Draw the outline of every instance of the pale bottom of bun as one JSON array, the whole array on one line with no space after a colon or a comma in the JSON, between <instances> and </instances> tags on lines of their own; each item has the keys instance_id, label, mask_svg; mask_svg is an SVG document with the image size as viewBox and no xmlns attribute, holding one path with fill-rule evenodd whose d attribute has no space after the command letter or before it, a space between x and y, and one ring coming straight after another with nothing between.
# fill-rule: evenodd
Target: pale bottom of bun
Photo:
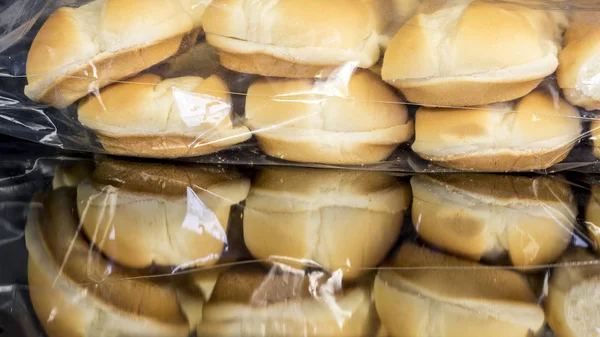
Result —
<instances>
[{"instance_id":1,"label":"pale bottom of bun","mask_svg":"<svg viewBox=\"0 0 600 337\"><path fill-rule=\"evenodd\" d=\"M529 80L531 81L517 82L499 83L468 81L450 81L436 82L425 80L413 82L410 86L399 80L395 80L387 81L402 91L408 101L428 106L469 106L484 105L499 102L510 101L524 96L531 92L541 83L542 79Z\"/></svg>"},{"instance_id":2,"label":"pale bottom of bun","mask_svg":"<svg viewBox=\"0 0 600 337\"><path fill-rule=\"evenodd\" d=\"M566 100L572 104L578 106L582 107L587 110L591 111L600 109L600 98L596 98L589 96L585 94L579 90L571 88L563 88L562 90Z\"/></svg>"},{"instance_id":3,"label":"pale bottom of bun","mask_svg":"<svg viewBox=\"0 0 600 337\"><path fill-rule=\"evenodd\" d=\"M284 60L269 55L256 53L254 54L242 54L220 51L219 55L221 63L226 68L239 72L272 77L299 78L307 78L326 77L338 67L338 65L316 65L297 63Z\"/></svg>"},{"instance_id":4,"label":"pale bottom of bun","mask_svg":"<svg viewBox=\"0 0 600 337\"><path fill-rule=\"evenodd\" d=\"M72 104L79 99L85 97L92 89L97 90L115 81L132 76L178 53L187 35L179 35L153 44L117 52L89 62L64 76L59 77L43 89L36 89L26 85L25 91L26 95L36 101L48 104L57 108L64 108ZM41 90L40 94L34 91ZM46 76L44 73L39 76Z\"/></svg>"},{"instance_id":5,"label":"pale bottom of bun","mask_svg":"<svg viewBox=\"0 0 600 337\"><path fill-rule=\"evenodd\" d=\"M174 135L140 136L129 136L107 135L97 132L97 136L106 151L111 154L128 156L154 158L175 158L199 156L214 153L247 140L251 137L249 130L243 127L213 134L206 138L193 137Z\"/></svg>"},{"instance_id":6,"label":"pale bottom of bun","mask_svg":"<svg viewBox=\"0 0 600 337\"><path fill-rule=\"evenodd\" d=\"M557 337L597 337L600 326L600 315L599 311L600 295L600 275L577 284L566 291L558 287L551 287L546 302L546 310L548 323Z\"/></svg>"},{"instance_id":7,"label":"pale bottom of bun","mask_svg":"<svg viewBox=\"0 0 600 337\"><path fill-rule=\"evenodd\" d=\"M501 152L481 154L477 154L448 157L442 157L430 156L420 153L416 153L423 158L434 162L442 166L455 169L464 170L486 172L510 172L540 170L548 168L560 162L566 158L572 148L572 144L565 146L550 150L535 152L530 152L521 154Z\"/></svg>"},{"instance_id":8,"label":"pale bottom of bun","mask_svg":"<svg viewBox=\"0 0 600 337\"><path fill-rule=\"evenodd\" d=\"M360 289L349 290L342 298L334 298L318 300L314 298L272 304L267 307L253 307L249 304L227 303L217 303L205 305L203 321L198 328L198 336L237 336L260 337L299 336L314 337L318 336L329 337L338 337L372 336L377 332L379 325L375 309L370 298L370 294Z\"/></svg>"},{"instance_id":9,"label":"pale bottom of bun","mask_svg":"<svg viewBox=\"0 0 600 337\"><path fill-rule=\"evenodd\" d=\"M400 144L409 140L413 134L413 122L386 129L363 132L332 132L320 130L306 130L292 129L283 127L269 130L263 130L263 124L249 121L247 123L252 130L259 130L255 135L258 140L258 144L261 150L270 156L286 160L298 162L329 164L368 164L380 162L388 158Z\"/></svg>"},{"instance_id":10,"label":"pale bottom of bun","mask_svg":"<svg viewBox=\"0 0 600 337\"><path fill-rule=\"evenodd\" d=\"M448 303L421 295L408 290L397 289L387 284L377 277L375 281L374 291L377 311L384 327L390 337L411 337L424 336L447 337L528 337L533 336L535 332L531 331L528 327L512 322L502 320L494 317L487 312L478 310L477 306L460 305Z\"/></svg>"}]
</instances>

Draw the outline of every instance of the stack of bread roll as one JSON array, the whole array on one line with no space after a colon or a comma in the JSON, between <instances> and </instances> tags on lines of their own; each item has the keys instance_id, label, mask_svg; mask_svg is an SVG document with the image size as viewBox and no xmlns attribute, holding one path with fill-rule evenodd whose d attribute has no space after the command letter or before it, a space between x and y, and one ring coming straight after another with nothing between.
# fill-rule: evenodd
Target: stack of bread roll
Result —
<instances>
[{"instance_id":1,"label":"stack of bread roll","mask_svg":"<svg viewBox=\"0 0 600 337\"><path fill-rule=\"evenodd\" d=\"M26 95L32 99L59 108L64 108L77 102L78 121L94 131L106 151L114 154L134 156L168 158L203 155L221 150L251 138L248 129L232 122L232 105L228 86L216 73L214 53L207 52L197 53L195 45L201 30L203 14L210 1L206 0L95 0L78 8L62 7L51 14L37 34L30 48L26 69L28 84L25 88ZM162 77L160 72L147 70L165 62L169 64L164 72L169 78ZM188 64L200 64L195 67Z\"/></svg>"},{"instance_id":2,"label":"stack of bread roll","mask_svg":"<svg viewBox=\"0 0 600 337\"><path fill-rule=\"evenodd\" d=\"M299 168L263 168L243 174L230 169L102 158L91 166L89 162L70 163L55 170L54 191L33 202L25 236L29 255L29 282L33 308L49 336L186 336L193 331L199 336L329 336L434 337L475 336L532 337L551 330L556 337L594 337L600 322L597 318L598 257L592 253L599 232L597 190L592 188L584 219L589 235L577 225L577 188L573 189L566 178L559 176L468 174L437 174L403 177L381 172Z\"/></svg>"},{"instance_id":3,"label":"stack of bread roll","mask_svg":"<svg viewBox=\"0 0 600 337\"><path fill-rule=\"evenodd\" d=\"M423 158L454 169L498 172L544 170L565 159L583 131L579 111L569 103L593 110L600 105L595 83L596 35L599 26L596 14L567 15L561 11L527 7L522 4L476 0L439 1L435 0L287 0L258 2L247 0L161 0L141 1L97 0L78 8L59 8L43 25L32 44L27 62L28 84L24 90L31 99L62 108L78 101L78 120L95 132L106 151L113 154L167 158L205 155L248 140L254 133L260 149L271 157L297 162L344 165L376 163L387 159L402 144L415 138L412 150ZM245 95L245 104L234 110L245 113L245 119L234 116L229 83L223 81L219 68L257 76L240 94ZM558 83L566 97L539 85L557 70ZM420 105L412 122L406 107L407 103ZM204 33L206 42L195 45L199 31Z\"/></svg>"},{"instance_id":4,"label":"stack of bread roll","mask_svg":"<svg viewBox=\"0 0 600 337\"><path fill-rule=\"evenodd\" d=\"M54 191L38 197L32 204L26 231L26 241L29 252L29 282L33 307L49 337L70 336L188 336L201 318L203 304L207 298L210 280L176 272L195 268L215 272L220 264L227 263L244 254L237 246L242 238L235 238L235 232L241 233L241 222L230 216L231 208L246 198L251 182L231 169L135 162L104 159L94 165L89 160L57 167L54 183Z\"/></svg>"}]
</instances>

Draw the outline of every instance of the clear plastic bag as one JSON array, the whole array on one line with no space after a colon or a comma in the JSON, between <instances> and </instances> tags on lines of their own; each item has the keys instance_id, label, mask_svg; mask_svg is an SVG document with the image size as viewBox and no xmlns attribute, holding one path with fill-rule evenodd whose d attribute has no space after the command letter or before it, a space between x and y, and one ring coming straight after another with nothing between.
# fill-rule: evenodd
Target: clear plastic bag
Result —
<instances>
[{"instance_id":1,"label":"clear plastic bag","mask_svg":"<svg viewBox=\"0 0 600 337\"><path fill-rule=\"evenodd\" d=\"M596 318L598 283L596 178L576 173L555 176L468 174L399 175L379 172L301 168L207 166L97 157L92 160L66 156L29 156L23 150L2 164L1 206L6 210L0 228L0 326L6 336L335 336L523 336L593 336L600 325Z\"/></svg>"},{"instance_id":2,"label":"clear plastic bag","mask_svg":"<svg viewBox=\"0 0 600 337\"><path fill-rule=\"evenodd\" d=\"M20 0L5 5L0 11L4 29L0 34L0 132L65 149L140 157L177 158L206 163L249 164L325 167L349 167L401 172L442 172L458 170L494 172L525 171L555 172L574 169L594 170L597 163L595 110L598 88L595 46L599 7L592 1L491 1L381 0L291 1L284 4L225 0L162 0L121 2L116 0L78 1L44 1Z\"/></svg>"}]
</instances>

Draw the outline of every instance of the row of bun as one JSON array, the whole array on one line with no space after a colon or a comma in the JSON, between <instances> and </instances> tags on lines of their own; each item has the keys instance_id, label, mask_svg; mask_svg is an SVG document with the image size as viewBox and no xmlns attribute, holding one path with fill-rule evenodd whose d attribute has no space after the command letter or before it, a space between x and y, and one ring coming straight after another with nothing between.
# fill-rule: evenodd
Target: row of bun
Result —
<instances>
[{"instance_id":1,"label":"row of bun","mask_svg":"<svg viewBox=\"0 0 600 337\"><path fill-rule=\"evenodd\" d=\"M32 203L25 236L29 255L29 292L34 309L48 336L140 335L149 336L186 336L193 331L199 336L395 336L406 337L449 336L536 336L551 329L557 337L593 337L600 324L595 315L600 289L596 238L599 197L594 186L588 201L563 177L512 176L473 174L419 175L408 177L373 172L278 168L239 172L234 169L101 159L93 165L87 161L57 168L53 191L39 194ZM578 203L583 212L584 222L577 223Z\"/></svg>"},{"instance_id":2,"label":"row of bun","mask_svg":"<svg viewBox=\"0 0 600 337\"><path fill-rule=\"evenodd\" d=\"M575 144L592 134L595 143L600 127L590 115L583 118L575 105L592 109L599 84L594 82L596 53L593 33L599 31L594 14L532 8L515 4L465 0L451 1L292 0L263 3L239 0L192 1L172 0L132 1L126 6L115 0L97 0L76 8L62 7L49 16L35 36L28 55L26 95L33 99L62 109L77 102L76 113L81 124L93 130L107 153L133 156L166 158L200 156L242 144L255 136L261 150L269 156L294 162L328 164L369 164L384 161L401 145L412 142L412 150L423 158L453 169L496 172L543 170L565 159ZM557 71L557 80L565 98L543 79ZM413 112L407 103L423 105Z\"/></svg>"}]
</instances>

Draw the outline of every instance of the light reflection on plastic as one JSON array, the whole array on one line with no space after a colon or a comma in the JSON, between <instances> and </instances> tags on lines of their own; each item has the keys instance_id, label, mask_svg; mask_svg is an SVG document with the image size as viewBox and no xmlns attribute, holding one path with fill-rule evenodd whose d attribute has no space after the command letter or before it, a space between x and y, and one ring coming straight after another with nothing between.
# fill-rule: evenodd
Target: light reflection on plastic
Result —
<instances>
[{"instance_id":1,"label":"light reflection on plastic","mask_svg":"<svg viewBox=\"0 0 600 337\"><path fill-rule=\"evenodd\" d=\"M319 285L319 279L322 279L326 275L322 272L313 272L309 273L310 292L316 300L324 302L327 306L334 317L339 328L342 329L345 321L351 317L351 312L343 309L337 304L335 295L337 290L338 291L342 289L342 281L343 273L339 268L329 277L323 285Z\"/></svg>"},{"instance_id":2,"label":"light reflection on plastic","mask_svg":"<svg viewBox=\"0 0 600 337\"><path fill-rule=\"evenodd\" d=\"M206 233L223 243L227 244L227 238L226 233L215 214L205 205L192 188L187 187L187 210L185 219L183 220L182 227L200 235Z\"/></svg>"},{"instance_id":3,"label":"light reflection on plastic","mask_svg":"<svg viewBox=\"0 0 600 337\"><path fill-rule=\"evenodd\" d=\"M214 96L189 92L173 87L173 96L178 107L181 119L188 127L195 127L205 123L218 124L223 120L228 117L231 110L231 104L228 103Z\"/></svg>"}]
</instances>

